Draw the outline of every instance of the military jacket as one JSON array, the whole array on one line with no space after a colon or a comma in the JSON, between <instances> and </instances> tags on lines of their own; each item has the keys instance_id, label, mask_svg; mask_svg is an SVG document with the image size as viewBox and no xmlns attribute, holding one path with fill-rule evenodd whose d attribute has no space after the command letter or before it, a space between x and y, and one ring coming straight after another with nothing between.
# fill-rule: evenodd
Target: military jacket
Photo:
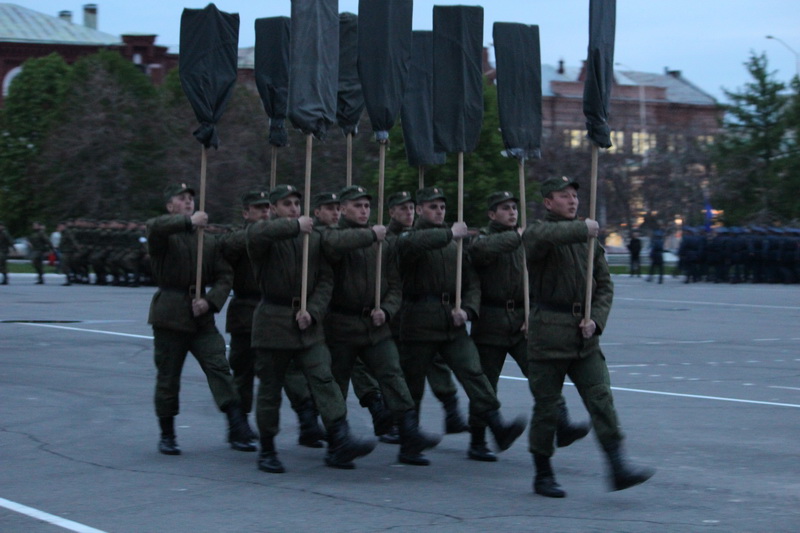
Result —
<instances>
[{"instance_id":1,"label":"military jacket","mask_svg":"<svg viewBox=\"0 0 800 533\"><path fill-rule=\"evenodd\" d=\"M322 237L319 231L312 231L309 238L307 310L314 321L306 330L300 330L295 319L299 306L302 285L303 237L297 220L284 218L274 220L262 221L249 225L246 231L246 247L253 266L254 274L263 298L255 310L253 321L252 346L257 348L280 349L302 349L324 341L323 319L330 301L333 284L331 267L322 252Z\"/></svg>"},{"instance_id":2,"label":"military jacket","mask_svg":"<svg viewBox=\"0 0 800 533\"><path fill-rule=\"evenodd\" d=\"M79 246L74 230L70 228L66 228L60 233L62 234L61 238L60 249L62 253L69 254L74 253L78 250Z\"/></svg>"},{"instance_id":3,"label":"military jacket","mask_svg":"<svg viewBox=\"0 0 800 533\"><path fill-rule=\"evenodd\" d=\"M510 346L525 338L521 328L525 320L524 299L525 292L524 279L525 255L521 238L516 229L492 221L489 226L481 229L479 235L472 243L469 250L469 256L480 280L481 294L480 318L472 323L471 335L476 343L498 346Z\"/></svg>"},{"instance_id":4,"label":"military jacket","mask_svg":"<svg viewBox=\"0 0 800 533\"><path fill-rule=\"evenodd\" d=\"M339 224L325 232L323 247L333 269L334 277L334 288L329 312L325 319L325 329L326 341L331 344L339 343L362 346L373 345L392 336L388 321L398 313L402 298L400 279L391 244L385 241L381 247L382 269L380 295L380 306L386 315L386 323L377 328L373 324L369 313L375 308L375 293L378 245L373 230L341 217Z\"/></svg>"},{"instance_id":5,"label":"military jacket","mask_svg":"<svg viewBox=\"0 0 800 533\"><path fill-rule=\"evenodd\" d=\"M602 246L595 240L595 253L593 270L591 319L597 324L595 336L584 340L578 327L583 317L582 304L585 298L586 268L588 257L588 229L583 221L566 219L549 213L546 220L531 224L523 234L530 279L531 303L528 342L528 357L535 359L561 359L586 357L599 350L599 337L604 330L613 299L613 286Z\"/></svg>"},{"instance_id":6,"label":"military jacket","mask_svg":"<svg viewBox=\"0 0 800 533\"><path fill-rule=\"evenodd\" d=\"M233 270L233 286L234 296L228 304L226 319L226 331L230 333L247 333L252 332L253 314L262 297L246 248L246 225L239 230L226 234L223 238L223 255L230 264Z\"/></svg>"},{"instance_id":7,"label":"military jacket","mask_svg":"<svg viewBox=\"0 0 800 533\"><path fill-rule=\"evenodd\" d=\"M45 235L44 231L39 230L34 232L29 236L29 240L32 252L39 254L43 254L49 252L51 248L51 245L47 235Z\"/></svg>"},{"instance_id":8,"label":"military jacket","mask_svg":"<svg viewBox=\"0 0 800 533\"><path fill-rule=\"evenodd\" d=\"M225 304L231 289L232 273L230 265L223 259L218 240L211 235L204 235L202 272L203 288L210 287L203 296L209 304L210 311L198 317L193 316L191 304L194 297L198 243L197 233L193 228L190 217L183 215L164 215L147 221L148 249L154 278L159 288L152 298L148 323L156 327L191 333L214 325L214 313L219 312Z\"/></svg>"},{"instance_id":9,"label":"military jacket","mask_svg":"<svg viewBox=\"0 0 800 533\"><path fill-rule=\"evenodd\" d=\"M6 255L9 251L13 244L13 241L9 233L5 229L0 232L0 255Z\"/></svg>"},{"instance_id":10,"label":"military jacket","mask_svg":"<svg viewBox=\"0 0 800 533\"><path fill-rule=\"evenodd\" d=\"M403 287L403 306L400 335L401 341L447 341L466 334L466 326L453 326L452 313L455 302L457 259L458 247L451 230L443 225L435 225L420 217L412 229L401 233L396 242ZM478 317L480 301L480 287L477 277L464 252L462 272L462 307L472 320Z\"/></svg>"}]
</instances>

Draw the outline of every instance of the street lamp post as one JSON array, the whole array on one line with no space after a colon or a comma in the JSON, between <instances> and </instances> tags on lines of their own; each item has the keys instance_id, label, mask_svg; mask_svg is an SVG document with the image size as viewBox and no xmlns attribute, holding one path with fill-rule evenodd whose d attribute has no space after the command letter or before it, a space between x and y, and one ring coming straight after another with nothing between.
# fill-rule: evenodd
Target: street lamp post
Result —
<instances>
[{"instance_id":1,"label":"street lamp post","mask_svg":"<svg viewBox=\"0 0 800 533\"><path fill-rule=\"evenodd\" d=\"M795 56L796 68L796 76L800 78L800 54L780 38L768 34L765 38L777 41L790 51Z\"/></svg>"}]
</instances>

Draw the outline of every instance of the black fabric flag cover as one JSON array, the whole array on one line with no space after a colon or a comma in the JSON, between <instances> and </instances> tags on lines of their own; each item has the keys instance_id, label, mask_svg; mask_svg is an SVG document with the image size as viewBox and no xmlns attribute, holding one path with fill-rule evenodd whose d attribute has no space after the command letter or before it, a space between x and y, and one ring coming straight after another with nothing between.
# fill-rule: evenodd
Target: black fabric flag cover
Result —
<instances>
[{"instance_id":1,"label":"black fabric flag cover","mask_svg":"<svg viewBox=\"0 0 800 533\"><path fill-rule=\"evenodd\" d=\"M255 59L254 72L256 84L265 110L270 119L269 143L274 146L281 147L288 145L288 136L286 125L289 78L289 59L290 21L289 17L256 18L255 25Z\"/></svg>"},{"instance_id":2,"label":"black fabric flag cover","mask_svg":"<svg viewBox=\"0 0 800 533\"><path fill-rule=\"evenodd\" d=\"M439 152L471 152L477 147L483 118L483 85L482 62L483 34L483 8L478 6L434 6L433 13L434 86L433 95L435 150Z\"/></svg>"},{"instance_id":3,"label":"black fabric flag cover","mask_svg":"<svg viewBox=\"0 0 800 533\"><path fill-rule=\"evenodd\" d=\"M413 0L359 0L360 26L358 36L358 51L359 55L358 68L368 114L377 140L385 141L400 111L411 56Z\"/></svg>"},{"instance_id":4,"label":"black fabric flag cover","mask_svg":"<svg viewBox=\"0 0 800 533\"><path fill-rule=\"evenodd\" d=\"M339 29L338 0L292 0L291 17L292 21L290 51L289 118L293 125L305 134L312 134L319 139L324 139L328 129L336 121L339 49Z\"/></svg>"},{"instance_id":5,"label":"black fabric flag cover","mask_svg":"<svg viewBox=\"0 0 800 533\"><path fill-rule=\"evenodd\" d=\"M541 157L542 111L541 69L539 27L515 23L495 23L493 27L493 39L495 51L499 118L504 145L508 154L521 160Z\"/></svg>"},{"instance_id":6,"label":"black fabric flag cover","mask_svg":"<svg viewBox=\"0 0 800 533\"><path fill-rule=\"evenodd\" d=\"M412 38L412 52L408 78L406 84L406 89L401 109L401 121L408 164L413 167L439 165L444 164L446 159L446 153L434 151L433 130L433 35L431 31L414 31Z\"/></svg>"},{"instance_id":7,"label":"black fabric flag cover","mask_svg":"<svg viewBox=\"0 0 800 533\"><path fill-rule=\"evenodd\" d=\"M181 18L180 39L179 74L182 87L194 111L200 126L193 134L206 148L211 147L218 148L219 142L216 125L225 110L237 78L239 15L226 13L218 10L214 4L209 4L205 9L184 9Z\"/></svg>"},{"instance_id":8,"label":"black fabric flag cover","mask_svg":"<svg viewBox=\"0 0 800 533\"><path fill-rule=\"evenodd\" d=\"M337 123L345 136L357 133L359 121L364 108L364 99L358 72L358 17L351 13L340 13L339 18L339 63L337 103Z\"/></svg>"},{"instance_id":9,"label":"black fabric flag cover","mask_svg":"<svg viewBox=\"0 0 800 533\"><path fill-rule=\"evenodd\" d=\"M586 118L587 136L596 146L603 148L608 148L612 146L608 122L608 110L610 101L613 78L615 27L616 0L590 0L590 32L584 89L583 106L584 114Z\"/></svg>"}]
</instances>

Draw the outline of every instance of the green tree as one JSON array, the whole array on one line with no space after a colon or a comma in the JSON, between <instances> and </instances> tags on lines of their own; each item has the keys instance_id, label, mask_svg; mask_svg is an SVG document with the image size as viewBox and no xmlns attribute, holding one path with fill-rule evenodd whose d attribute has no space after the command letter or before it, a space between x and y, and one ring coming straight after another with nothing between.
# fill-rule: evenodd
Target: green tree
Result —
<instances>
[{"instance_id":1,"label":"green tree","mask_svg":"<svg viewBox=\"0 0 800 533\"><path fill-rule=\"evenodd\" d=\"M152 203L154 196L160 196L153 186L162 174L164 128L159 121L160 111L156 91L148 78L134 65L115 52L103 51L82 58L75 63L69 76L62 118L50 132L39 159L33 167L31 178L40 195L50 206L48 212L59 218L86 216L108 219L120 217L133 218Z\"/></svg>"},{"instance_id":2,"label":"green tree","mask_svg":"<svg viewBox=\"0 0 800 533\"><path fill-rule=\"evenodd\" d=\"M775 72L769 70L766 56L753 53L745 65L752 78L740 92L724 91L731 103L725 106L726 113L722 126L722 134L718 136L714 151L714 158L718 172L718 179L712 193L713 206L724 210L724 218L728 226L753 221L768 223L786 217L785 202L781 197L784 193L782 185L784 168L782 161L786 156L787 123L785 119L787 98L782 93L786 88L785 84L775 80ZM796 197L796 188L791 195Z\"/></svg>"},{"instance_id":3,"label":"green tree","mask_svg":"<svg viewBox=\"0 0 800 533\"><path fill-rule=\"evenodd\" d=\"M17 233L26 230L33 219L39 217L44 204L43 199L36 196L29 175L32 165L40 155L42 146L52 127L60 120L63 100L65 95L70 68L58 54L52 54L46 57L31 59L25 62L21 71L11 83L0 118L0 214L12 232Z\"/></svg>"}]
</instances>

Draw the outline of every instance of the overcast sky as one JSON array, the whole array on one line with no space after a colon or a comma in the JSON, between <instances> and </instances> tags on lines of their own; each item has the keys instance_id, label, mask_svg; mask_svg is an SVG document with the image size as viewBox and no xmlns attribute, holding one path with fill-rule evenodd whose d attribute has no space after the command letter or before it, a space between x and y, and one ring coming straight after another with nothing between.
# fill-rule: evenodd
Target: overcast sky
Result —
<instances>
[{"instance_id":1,"label":"overcast sky","mask_svg":"<svg viewBox=\"0 0 800 533\"><path fill-rule=\"evenodd\" d=\"M767 54L770 67L781 81L788 81L800 67L800 0L618 0L615 61L625 65L618 68L658 73L665 69L680 70L687 79L722 102L725 98L722 89L738 90L750 79L743 65L752 51ZM588 40L588 0L488 0L483 2L485 26L483 41L490 46L493 21L539 24L543 64L556 65L562 58L568 66L578 66L585 59ZM117 35L128 33L152 33L158 35L157 44L178 46L182 8L202 8L208 3L183 0L113 0L98 3L98 30ZM240 14L240 46L252 46L255 40L254 19L291 14L291 0L219 0L215 3L220 10ZM74 23L83 23L83 2L72 0L16 0L16 4L56 17L60 10L72 10ZM441 0L414 0L414 29L432 29L432 5L481 5L477 2ZM358 12L358 0L339 0L339 11ZM772 35L784 41L794 52L775 40L766 40L765 35Z\"/></svg>"}]
</instances>

